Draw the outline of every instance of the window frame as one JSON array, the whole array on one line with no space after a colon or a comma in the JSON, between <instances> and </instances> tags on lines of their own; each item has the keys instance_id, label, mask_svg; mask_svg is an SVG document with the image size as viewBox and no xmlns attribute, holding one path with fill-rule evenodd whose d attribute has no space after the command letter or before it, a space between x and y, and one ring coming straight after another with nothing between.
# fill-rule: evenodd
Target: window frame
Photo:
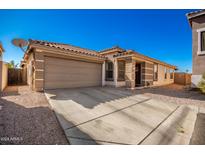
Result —
<instances>
[{"instance_id":1,"label":"window frame","mask_svg":"<svg viewBox=\"0 0 205 154\"><path fill-rule=\"evenodd\" d=\"M164 79L167 79L167 73L168 75L167 71L167 68L165 66L164 71Z\"/></svg>"},{"instance_id":2,"label":"window frame","mask_svg":"<svg viewBox=\"0 0 205 154\"><path fill-rule=\"evenodd\" d=\"M107 61L105 64L105 81L114 81L114 65L112 61ZM111 72L112 72L112 78L108 78L108 73ZM112 69L109 69L109 66L107 65L112 64Z\"/></svg>"},{"instance_id":3,"label":"window frame","mask_svg":"<svg viewBox=\"0 0 205 154\"><path fill-rule=\"evenodd\" d=\"M120 81L125 81L125 61L121 60L118 60L117 65L118 63L118 75L117 80ZM121 72L123 72L123 76L124 74L123 78L119 78L120 71ZM123 66L124 64L123 69L120 68L119 65L120 67L119 63L123 62Z\"/></svg>"},{"instance_id":4,"label":"window frame","mask_svg":"<svg viewBox=\"0 0 205 154\"><path fill-rule=\"evenodd\" d=\"M202 28L197 30L198 36L198 45L197 43L198 47L197 55L205 55L205 46L203 51L202 49L202 33L204 32L205 34L205 28Z\"/></svg>"},{"instance_id":5,"label":"window frame","mask_svg":"<svg viewBox=\"0 0 205 154\"><path fill-rule=\"evenodd\" d=\"M200 50L201 52L205 52L205 45L203 50L203 43L202 43L202 40L203 38L202 37L204 36L202 34L205 33L205 30L200 32ZM205 38L204 38L205 39ZM205 40L204 41L205 41Z\"/></svg>"},{"instance_id":6,"label":"window frame","mask_svg":"<svg viewBox=\"0 0 205 154\"><path fill-rule=\"evenodd\" d=\"M158 81L158 65L157 63L154 63L153 68L153 81ZM156 65L157 70L155 73L155 67ZM156 73L157 73L156 76L156 80L155 78L155 74Z\"/></svg>"},{"instance_id":7,"label":"window frame","mask_svg":"<svg viewBox=\"0 0 205 154\"><path fill-rule=\"evenodd\" d=\"M170 75L170 79L174 79L174 70L171 70Z\"/></svg>"}]
</instances>

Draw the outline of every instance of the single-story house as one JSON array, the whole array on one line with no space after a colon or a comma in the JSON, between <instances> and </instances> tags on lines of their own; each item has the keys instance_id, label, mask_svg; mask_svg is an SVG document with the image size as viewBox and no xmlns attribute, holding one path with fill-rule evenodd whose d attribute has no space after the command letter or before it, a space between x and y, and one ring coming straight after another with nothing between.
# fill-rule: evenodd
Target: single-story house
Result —
<instances>
[{"instance_id":1,"label":"single-story house","mask_svg":"<svg viewBox=\"0 0 205 154\"><path fill-rule=\"evenodd\" d=\"M27 83L33 90L40 91L47 89L68 88L82 87L95 86L111 86L120 87L124 86L128 88L134 88L140 86L150 86L170 84L174 82L174 71L177 67L149 57L141 54L132 50L126 50L119 47L118 46L104 50L99 52L87 49L66 44L55 43L51 42L35 40L29 40L29 44L22 63L22 67L27 69Z\"/></svg>"},{"instance_id":2,"label":"single-story house","mask_svg":"<svg viewBox=\"0 0 205 154\"><path fill-rule=\"evenodd\" d=\"M201 11L192 12L187 14L187 17L189 21L190 25L192 29L192 59L193 63L192 64L192 87L197 87L202 77L202 76L205 72L205 10L199 10Z\"/></svg>"}]
</instances>

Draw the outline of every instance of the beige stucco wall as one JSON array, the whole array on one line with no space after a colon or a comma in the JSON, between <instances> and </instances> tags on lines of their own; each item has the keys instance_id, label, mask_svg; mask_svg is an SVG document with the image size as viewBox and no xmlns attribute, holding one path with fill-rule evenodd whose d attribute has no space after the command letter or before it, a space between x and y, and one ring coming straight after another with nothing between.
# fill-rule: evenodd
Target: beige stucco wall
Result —
<instances>
[{"instance_id":1,"label":"beige stucco wall","mask_svg":"<svg viewBox=\"0 0 205 154\"><path fill-rule=\"evenodd\" d=\"M192 83L192 87L197 87L199 82L201 79L203 73L205 73L205 54L201 55L198 54L199 45L199 39L198 34L199 34L198 30L203 29L202 31L204 31L205 29L205 15L203 15L192 19L192 78L191 76Z\"/></svg>"},{"instance_id":2,"label":"beige stucco wall","mask_svg":"<svg viewBox=\"0 0 205 154\"><path fill-rule=\"evenodd\" d=\"M118 81L117 84L116 88L117 87L125 87L126 86L126 82L124 81Z\"/></svg>"},{"instance_id":3,"label":"beige stucco wall","mask_svg":"<svg viewBox=\"0 0 205 154\"><path fill-rule=\"evenodd\" d=\"M153 85L157 86L169 84L174 83L174 75L172 80L171 78L170 80L170 72L171 72L174 70L167 67L167 69L171 70L169 71L168 71L167 75L167 79L165 79L165 66L161 65L158 65L158 81L154 81L153 84Z\"/></svg>"},{"instance_id":4,"label":"beige stucco wall","mask_svg":"<svg viewBox=\"0 0 205 154\"><path fill-rule=\"evenodd\" d=\"M98 59L94 57L86 57L80 56L76 57L75 55L70 55L66 53L60 53L52 50L42 49L34 49L32 54L29 55L29 59L27 61L27 82L33 90L38 91L43 91L44 89L44 82L45 77L44 73L45 69L45 57L53 57L66 59L71 60L81 60L87 62L91 62L98 63L102 64L102 59ZM32 63L33 60L33 73L31 73Z\"/></svg>"},{"instance_id":5,"label":"beige stucco wall","mask_svg":"<svg viewBox=\"0 0 205 154\"><path fill-rule=\"evenodd\" d=\"M32 74L33 76L32 67L32 62L34 59L34 58L33 54L30 54L28 59L27 62L26 66L27 70L27 83L31 89L32 87L32 77L33 79Z\"/></svg>"},{"instance_id":6,"label":"beige stucco wall","mask_svg":"<svg viewBox=\"0 0 205 154\"><path fill-rule=\"evenodd\" d=\"M3 91L6 87L8 83L8 64L1 61L0 62L0 91Z\"/></svg>"},{"instance_id":7,"label":"beige stucco wall","mask_svg":"<svg viewBox=\"0 0 205 154\"><path fill-rule=\"evenodd\" d=\"M125 65L125 79L126 87L129 88L135 88L135 69L136 61L131 58L132 59L127 59Z\"/></svg>"},{"instance_id":8,"label":"beige stucco wall","mask_svg":"<svg viewBox=\"0 0 205 154\"><path fill-rule=\"evenodd\" d=\"M158 64L158 81L153 81L153 67L153 63L150 63L146 62L143 66L142 64L141 75L141 82L142 86L147 86L143 83L146 82L150 82L150 86L158 86L165 85L169 84L174 83L174 75L172 80L170 77L170 73L174 70L170 68L163 65ZM117 69L114 69L114 81L104 81L105 85L110 86L121 87L125 86L130 88L134 88L135 86L135 66L136 62L137 61L129 59L131 60L126 60L126 64L125 71L126 81L115 81L116 78L117 80ZM113 61L114 67L115 68L117 68L115 61L112 57L109 57L109 60ZM168 71L167 75L167 79L164 78L165 74L164 69L165 71L165 67L166 67ZM115 74L116 72L116 76ZM153 82L153 85L152 83Z\"/></svg>"},{"instance_id":9,"label":"beige stucco wall","mask_svg":"<svg viewBox=\"0 0 205 154\"><path fill-rule=\"evenodd\" d=\"M124 81L117 81L116 85L114 81L105 81L105 86L109 86L118 87L122 87L126 86L126 82Z\"/></svg>"},{"instance_id":10,"label":"beige stucco wall","mask_svg":"<svg viewBox=\"0 0 205 154\"><path fill-rule=\"evenodd\" d=\"M192 24L192 52L193 66L192 71L193 75L203 75L201 74L205 73L205 59L204 61L205 55L199 55L197 54L198 50L198 41L199 43L198 37L198 33L197 31L202 28L205 28L205 15L198 17L193 19Z\"/></svg>"}]
</instances>

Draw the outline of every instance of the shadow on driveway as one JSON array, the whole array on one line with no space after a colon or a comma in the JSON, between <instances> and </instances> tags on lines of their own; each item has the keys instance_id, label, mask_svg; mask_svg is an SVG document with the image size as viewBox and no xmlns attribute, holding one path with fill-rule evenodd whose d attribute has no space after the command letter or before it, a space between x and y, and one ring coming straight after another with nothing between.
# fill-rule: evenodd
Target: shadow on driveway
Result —
<instances>
[{"instance_id":1,"label":"shadow on driveway","mask_svg":"<svg viewBox=\"0 0 205 154\"><path fill-rule=\"evenodd\" d=\"M65 89L49 90L46 92L50 95L54 95L50 97L50 99L57 100L71 100L87 108L93 108L98 105L104 103L116 100L124 99L129 97L135 95L135 93L133 93L129 90L124 90L116 88L106 88L96 87L93 87L89 88L79 88Z\"/></svg>"}]
</instances>

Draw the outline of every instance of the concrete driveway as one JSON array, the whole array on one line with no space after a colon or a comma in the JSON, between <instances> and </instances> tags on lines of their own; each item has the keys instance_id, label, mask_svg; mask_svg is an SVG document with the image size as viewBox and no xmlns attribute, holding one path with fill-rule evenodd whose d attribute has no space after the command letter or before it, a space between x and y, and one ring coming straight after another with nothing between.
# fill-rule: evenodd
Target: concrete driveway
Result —
<instances>
[{"instance_id":1,"label":"concrete driveway","mask_svg":"<svg viewBox=\"0 0 205 154\"><path fill-rule=\"evenodd\" d=\"M109 88L94 87L90 88L63 89L53 90L49 90L45 91L48 100L56 114L59 121L67 137L71 144L189 144L191 136L193 131L197 113L198 111L196 107L187 105L179 106L179 105L150 98L142 94L137 94L137 91L132 91L119 88Z\"/></svg>"}]
</instances>

